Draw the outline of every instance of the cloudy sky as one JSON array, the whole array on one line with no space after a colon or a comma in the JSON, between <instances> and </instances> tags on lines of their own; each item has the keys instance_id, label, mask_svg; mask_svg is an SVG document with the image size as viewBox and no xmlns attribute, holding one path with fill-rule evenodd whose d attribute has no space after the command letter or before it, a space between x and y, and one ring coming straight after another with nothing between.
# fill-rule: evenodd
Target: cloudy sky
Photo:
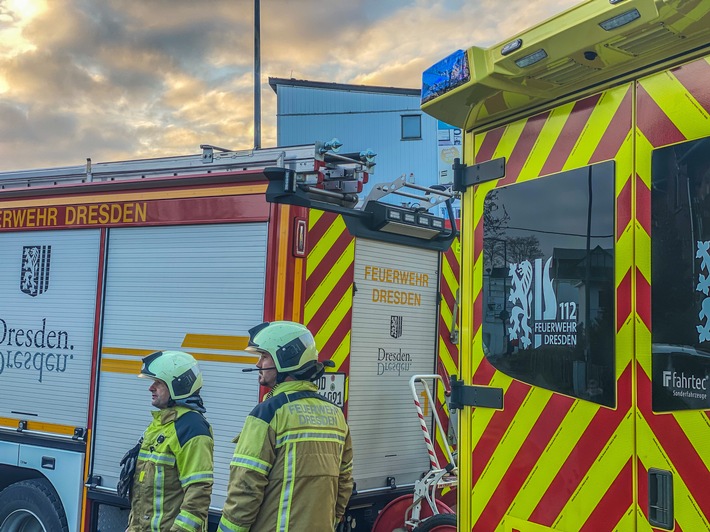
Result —
<instances>
[{"instance_id":1,"label":"cloudy sky","mask_svg":"<svg viewBox=\"0 0 710 532\"><path fill-rule=\"evenodd\" d=\"M239 150L253 146L253 0L0 0L0 170L83 164L87 156L95 162L197 153L202 142ZM261 0L262 116L262 146L275 146L275 95L268 85L269 76L331 82L418 88L422 70L457 49L473 45L488 46L576 4L577 0L310 0Z\"/></svg>"}]
</instances>

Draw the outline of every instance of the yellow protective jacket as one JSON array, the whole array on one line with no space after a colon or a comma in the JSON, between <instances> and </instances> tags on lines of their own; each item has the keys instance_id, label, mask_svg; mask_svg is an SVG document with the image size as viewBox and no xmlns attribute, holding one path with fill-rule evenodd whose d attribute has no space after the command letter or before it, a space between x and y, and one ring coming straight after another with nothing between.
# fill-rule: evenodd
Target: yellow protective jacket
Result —
<instances>
[{"instance_id":1,"label":"yellow protective jacket","mask_svg":"<svg viewBox=\"0 0 710 532\"><path fill-rule=\"evenodd\" d=\"M287 381L275 387L270 398L258 405L247 418L238 439L231 465L227 496L218 530L222 532L273 532L321 532L331 530L343 516L353 488L352 467L353 453L349 430L340 408L321 397L315 384L304 381Z\"/></svg>"},{"instance_id":2,"label":"yellow protective jacket","mask_svg":"<svg viewBox=\"0 0 710 532\"><path fill-rule=\"evenodd\" d=\"M129 532L161 532L206 531L208 514L213 482L213 439L211 427L200 412L181 406L175 406L153 412L153 420L145 431L137 461L131 497L131 508L128 527Z\"/></svg>"}]
</instances>

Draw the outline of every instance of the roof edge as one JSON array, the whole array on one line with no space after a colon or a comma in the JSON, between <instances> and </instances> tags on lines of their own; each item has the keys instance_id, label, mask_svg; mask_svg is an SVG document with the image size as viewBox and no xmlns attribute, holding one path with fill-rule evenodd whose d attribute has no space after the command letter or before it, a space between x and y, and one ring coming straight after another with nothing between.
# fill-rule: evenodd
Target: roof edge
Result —
<instances>
[{"instance_id":1,"label":"roof edge","mask_svg":"<svg viewBox=\"0 0 710 532\"><path fill-rule=\"evenodd\" d=\"M302 80L291 78L268 77L269 84L278 95L278 86L281 85L330 90L376 93L383 94L393 94L419 97L422 94L420 89L377 86L348 84L329 82Z\"/></svg>"}]
</instances>

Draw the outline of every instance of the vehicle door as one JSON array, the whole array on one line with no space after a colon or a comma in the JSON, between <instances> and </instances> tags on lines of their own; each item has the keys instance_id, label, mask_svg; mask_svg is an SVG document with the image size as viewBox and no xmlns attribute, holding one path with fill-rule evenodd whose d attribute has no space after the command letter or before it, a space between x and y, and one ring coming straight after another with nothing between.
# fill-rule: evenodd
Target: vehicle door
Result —
<instances>
[{"instance_id":1,"label":"vehicle door","mask_svg":"<svg viewBox=\"0 0 710 532\"><path fill-rule=\"evenodd\" d=\"M635 522L632 388L633 384L634 269L633 258L632 85L626 84L484 132L468 132L466 141L467 159L480 164L505 158L505 176L476 186L465 193L463 226L462 329L471 328L461 347L461 371L465 382L503 390L503 408L465 408L461 416L461 442L459 453L461 462L459 511L463 530L506 530L531 531L546 527L562 530L634 530Z\"/></svg>"}]
</instances>

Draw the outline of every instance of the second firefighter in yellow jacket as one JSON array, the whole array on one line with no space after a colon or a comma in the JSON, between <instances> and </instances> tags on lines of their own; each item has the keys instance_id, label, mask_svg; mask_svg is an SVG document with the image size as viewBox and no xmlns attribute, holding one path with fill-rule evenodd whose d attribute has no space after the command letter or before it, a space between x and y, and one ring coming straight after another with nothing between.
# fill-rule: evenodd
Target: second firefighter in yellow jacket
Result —
<instances>
[{"instance_id":1,"label":"second firefighter in yellow jacket","mask_svg":"<svg viewBox=\"0 0 710 532\"><path fill-rule=\"evenodd\" d=\"M203 416L204 409L199 393L202 382L201 373L194 358L189 354L177 351L155 352L144 359L140 376L155 380L150 388L153 406L159 409L153 413L153 420L144 433L137 458L130 496L131 505L128 532L175 532L180 531L199 532L206 531L213 481L213 439L211 427Z\"/></svg>"},{"instance_id":2,"label":"second firefighter in yellow jacket","mask_svg":"<svg viewBox=\"0 0 710 532\"><path fill-rule=\"evenodd\" d=\"M324 367L317 359L317 351L313 337L305 326L292 322L268 322L251 329L248 351L259 353L259 384L272 388L265 401L256 406L247 418L237 443L231 466L227 497L218 530L222 532L321 531L332 530L343 516L353 488L352 467L352 447L349 430L341 410L318 394L316 385L312 381L323 375Z\"/></svg>"}]
</instances>

